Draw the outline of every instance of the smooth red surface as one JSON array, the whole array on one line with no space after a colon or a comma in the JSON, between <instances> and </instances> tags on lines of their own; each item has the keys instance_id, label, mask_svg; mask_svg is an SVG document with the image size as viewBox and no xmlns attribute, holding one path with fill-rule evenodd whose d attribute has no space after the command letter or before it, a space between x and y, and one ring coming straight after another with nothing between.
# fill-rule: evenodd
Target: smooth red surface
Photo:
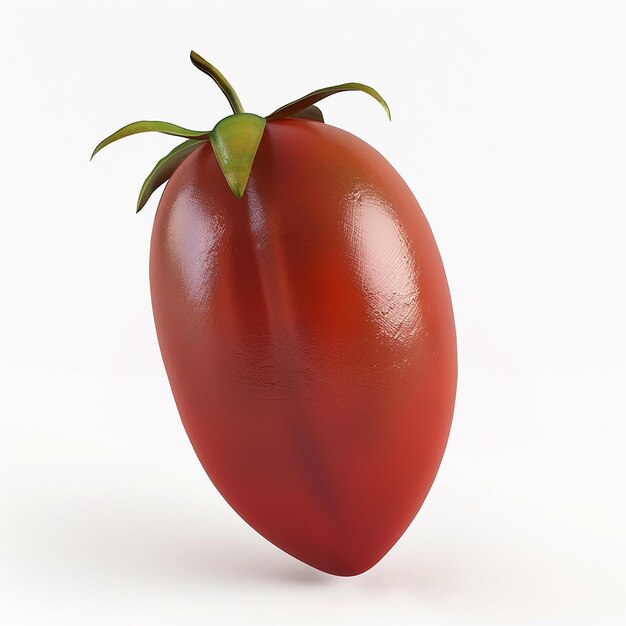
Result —
<instances>
[{"instance_id":1,"label":"smooth red surface","mask_svg":"<svg viewBox=\"0 0 626 626\"><path fill-rule=\"evenodd\" d=\"M151 244L150 275L154 315L163 358L182 420L199 459L220 493L252 527L284 551L325 572L349 576L367 570L386 554L416 515L436 475L445 447L452 419L457 373L455 331L449 292L441 260L428 224L414 196L392 166L370 146L343 130L313 121L290 119L268 122L243 199L237 199L228 188L208 142L180 165L165 189L157 211Z\"/></svg>"}]
</instances>

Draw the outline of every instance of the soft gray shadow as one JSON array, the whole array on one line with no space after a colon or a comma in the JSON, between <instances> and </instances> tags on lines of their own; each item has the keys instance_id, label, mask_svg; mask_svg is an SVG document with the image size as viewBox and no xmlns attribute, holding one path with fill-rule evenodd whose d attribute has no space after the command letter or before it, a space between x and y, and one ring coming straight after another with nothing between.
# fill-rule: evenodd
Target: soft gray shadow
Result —
<instances>
[{"instance_id":1,"label":"soft gray shadow","mask_svg":"<svg viewBox=\"0 0 626 626\"><path fill-rule=\"evenodd\" d=\"M212 512L207 503L183 498L174 506L150 494L133 492L104 493L86 489L68 489L52 498L25 500L13 519L16 543L14 547L20 552L36 552L39 565L43 571L61 566L79 576L85 573L99 577L126 578L176 585L219 583L237 584L324 585L333 578L289 556L262 538L223 503L220 510Z\"/></svg>"},{"instance_id":2,"label":"soft gray shadow","mask_svg":"<svg viewBox=\"0 0 626 626\"><path fill-rule=\"evenodd\" d=\"M471 572L448 537L429 537L429 546L403 538L390 555L368 572L350 579L332 576L316 570L286 554L262 538L241 520L222 502L199 502L193 494L182 494L175 503L135 488L114 492L94 489L82 484L44 498L25 502L15 516L17 549L36 553L42 570L56 570L60 565L77 576L85 574L114 579L179 586L234 585L304 586L317 587L351 580L365 592L374 594L400 590L418 594L449 596L463 586Z\"/></svg>"},{"instance_id":3,"label":"soft gray shadow","mask_svg":"<svg viewBox=\"0 0 626 626\"><path fill-rule=\"evenodd\" d=\"M259 546L254 542L242 539L229 533L224 537L217 532L207 537L197 537L192 540L171 540L166 549L152 550L146 559L152 573L159 571L158 577L180 583L199 582L212 580L259 584L325 585L331 582L332 577L305 564L284 553L270 544ZM254 533L253 529L246 529L246 532Z\"/></svg>"}]
</instances>

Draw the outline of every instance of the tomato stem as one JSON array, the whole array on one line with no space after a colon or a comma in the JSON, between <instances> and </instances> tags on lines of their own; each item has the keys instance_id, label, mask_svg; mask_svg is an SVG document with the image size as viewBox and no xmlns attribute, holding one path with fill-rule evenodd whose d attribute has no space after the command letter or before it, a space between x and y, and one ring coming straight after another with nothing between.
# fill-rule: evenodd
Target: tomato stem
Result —
<instances>
[{"instance_id":1,"label":"tomato stem","mask_svg":"<svg viewBox=\"0 0 626 626\"><path fill-rule=\"evenodd\" d=\"M190 57L191 61L195 67L212 78L227 98L234 113L237 114L244 113L244 109L237 94L232 86L219 70L195 52L191 50Z\"/></svg>"}]
</instances>

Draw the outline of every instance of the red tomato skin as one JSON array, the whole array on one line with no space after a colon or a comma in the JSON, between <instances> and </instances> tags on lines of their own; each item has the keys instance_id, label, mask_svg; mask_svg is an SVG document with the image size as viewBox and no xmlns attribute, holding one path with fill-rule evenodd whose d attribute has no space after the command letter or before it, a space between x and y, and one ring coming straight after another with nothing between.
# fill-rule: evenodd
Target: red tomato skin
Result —
<instances>
[{"instance_id":1,"label":"red tomato skin","mask_svg":"<svg viewBox=\"0 0 626 626\"><path fill-rule=\"evenodd\" d=\"M160 348L179 412L196 454L217 489L243 519L272 543L315 568L335 575L356 575L375 565L398 540L420 509L441 463L451 424L457 380L456 337L451 301L442 262L429 225L411 191L391 165L369 145L346 131L314 121L290 119L268 122L244 196L238 200L229 189L208 142L190 155L174 173L159 202L151 241L150 278L153 309Z\"/></svg>"}]
</instances>

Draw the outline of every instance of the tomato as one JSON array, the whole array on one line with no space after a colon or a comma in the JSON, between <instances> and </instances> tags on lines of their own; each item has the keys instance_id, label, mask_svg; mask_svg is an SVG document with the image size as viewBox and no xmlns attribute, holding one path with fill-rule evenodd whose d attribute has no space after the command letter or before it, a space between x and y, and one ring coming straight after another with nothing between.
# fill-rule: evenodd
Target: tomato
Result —
<instances>
[{"instance_id":1,"label":"tomato","mask_svg":"<svg viewBox=\"0 0 626 626\"><path fill-rule=\"evenodd\" d=\"M457 376L455 328L450 296L442 262L430 228L409 187L379 152L352 134L316 120L268 117L242 197L233 194L211 142L204 141L176 167L162 195L155 218L150 249L151 298L160 348L180 416L197 456L219 492L248 524L279 548L316 568L337 575L357 575L376 564L402 535L422 505L440 465L451 425Z\"/></svg>"}]
</instances>

